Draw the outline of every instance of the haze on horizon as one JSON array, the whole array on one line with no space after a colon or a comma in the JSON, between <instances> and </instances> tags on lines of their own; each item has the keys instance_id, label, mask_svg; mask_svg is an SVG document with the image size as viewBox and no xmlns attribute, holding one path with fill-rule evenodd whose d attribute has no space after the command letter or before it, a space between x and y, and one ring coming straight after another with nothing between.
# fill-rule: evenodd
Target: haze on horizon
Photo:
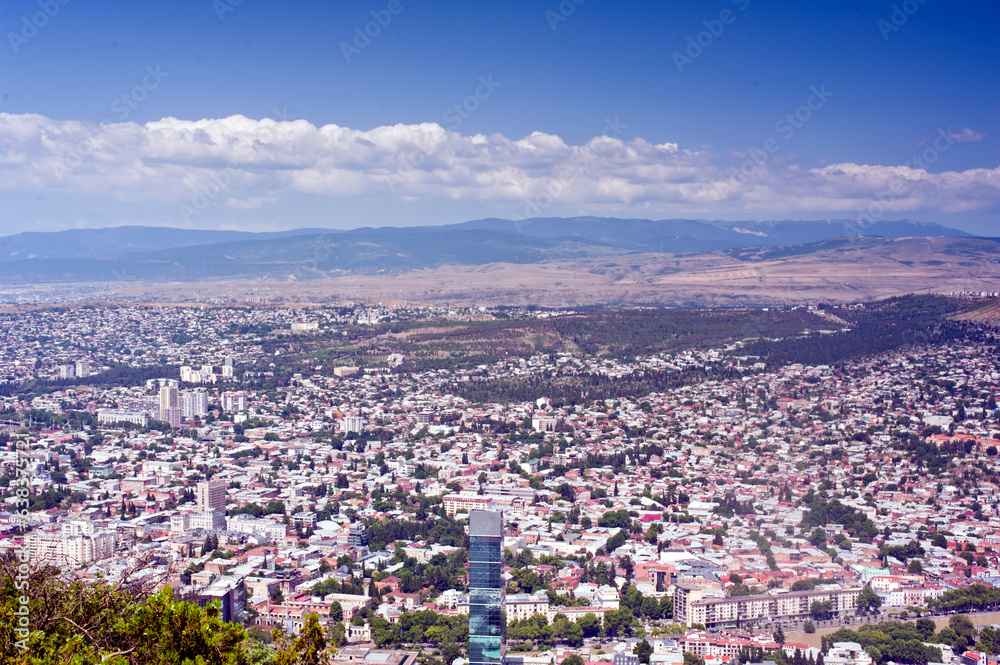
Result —
<instances>
[{"instance_id":1,"label":"haze on horizon","mask_svg":"<svg viewBox=\"0 0 1000 665\"><path fill-rule=\"evenodd\" d=\"M920 220L995 237L1000 209L1000 146L997 139L1000 6L987 3L946 4L923 1L856 3L825 1L789 7L761 0L722 0L696 5L572 0L494 5L398 0L286 6L230 0L186 0L162 6L14 0L0 6L5 41L0 50L0 185L0 233L127 225L276 230L306 227L348 228L450 223L488 217L514 218L592 215L636 218Z\"/></svg>"}]
</instances>

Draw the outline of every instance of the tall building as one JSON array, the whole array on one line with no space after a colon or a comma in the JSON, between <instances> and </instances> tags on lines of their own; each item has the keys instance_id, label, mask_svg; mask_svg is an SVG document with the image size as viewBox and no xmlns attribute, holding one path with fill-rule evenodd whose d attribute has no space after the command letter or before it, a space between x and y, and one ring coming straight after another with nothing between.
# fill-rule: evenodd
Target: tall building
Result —
<instances>
[{"instance_id":1,"label":"tall building","mask_svg":"<svg viewBox=\"0 0 1000 665\"><path fill-rule=\"evenodd\" d=\"M225 511L226 501L226 493L227 485L225 481L202 481L197 484L196 498L197 500L197 508L199 513L220 512Z\"/></svg>"},{"instance_id":2,"label":"tall building","mask_svg":"<svg viewBox=\"0 0 1000 665\"><path fill-rule=\"evenodd\" d=\"M87 360L81 360L76 362L75 366L75 370L76 376L81 378L89 376L90 372L89 364Z\"/></svg>"},{"instance_id":3,"label":"tall building","mask_svg":"<svg viewBox=\"0 0 1000 665\"><path fill-rule=\"evenodd\" d=\"M475 510L470 513L469 550L469 665L502 665L505 660L505 627L502 613L505 599L505 591L502 574L503 566L503 521L501 512Z\"/></svg>"},{"instance_id":4,"label":"tall building","mask_svg":"<svg viewBox=\"0 0 1000 665\"><path fill-rule=\"evenodd\" d=\"M364 418L361 416L345 416L340 423L340 431L343 433L360 433L364 430L365 422Z\"/></svg>"},{"instance_id":5,"label":"tall building","mask_svg":"<svg viewBox=\"0 0 1000 665\"><path fill-rule=\"evenodd\" d=\"M179 397L177 387L173 386L162 386L159 390L159 420L168 421L167 410L179 408Z\"/></svg>"},{"instance_id":6,"label":"tall building","mask_svg":"<svg viewBox=\"0 0 1000 665\"><path fill-rule=\"evenodd\" d=\"M75 366L69 364L59 365L59 379L70 379L75 378Z\"/></svg>"},{"instance_id":7,"label":"tall building","mask_svg":"<svg viewBox=\"0 0 1000 665\"><path fill-rule=\"evenodd\" d=\"M188 419L207 414L208 410L208 395L203 389L181 393L181 407L183 417Z\"/></svg>"},{"instance_id":8,"label":"tall building","mask_svg":"<svg viewBox=\"0 0 1000 665\"><path fill-rule=\"evenodd\" d=\"M363 522L356 522L351 524L350 525L348 531L348 544L352 547L359 549L368 545L368 541L365 529L365 526Z\"/></svg>"},{"instance_id":9,"label":"tall building","mask_svg":"<svg viewBox=\"0 0 1000 665\"><path fill-rule=\"evenodd\" d=\"M223 409L227 412L241 412L247 410L247 395L243 392L224 392L221 396L221 401Z\"/></svg>"}]
</instances>

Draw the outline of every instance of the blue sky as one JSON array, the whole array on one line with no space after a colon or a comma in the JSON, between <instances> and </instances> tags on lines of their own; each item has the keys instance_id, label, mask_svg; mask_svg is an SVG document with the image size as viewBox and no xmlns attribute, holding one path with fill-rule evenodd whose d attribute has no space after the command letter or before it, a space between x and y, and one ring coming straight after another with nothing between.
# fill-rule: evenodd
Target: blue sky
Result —
<instances>
[{"instance_id":1,"label":"blue sky","mask_svg":"<svg viewBox=\"0 0 1000 665\"><path fill-rule=\"evenodd\" d=\"M473 218L593 214L622 217L919 219L1000 236L1000 145L996 136L1000 114L1000 4L983 2L768 2L757 0L630 2L439 2L400 0L277 3L260 0L208 0L150 3L39 0L0 3L0 232L139 224L262 230L306 226L348 227L458 222Z\"/></svg>"}]
</instances>

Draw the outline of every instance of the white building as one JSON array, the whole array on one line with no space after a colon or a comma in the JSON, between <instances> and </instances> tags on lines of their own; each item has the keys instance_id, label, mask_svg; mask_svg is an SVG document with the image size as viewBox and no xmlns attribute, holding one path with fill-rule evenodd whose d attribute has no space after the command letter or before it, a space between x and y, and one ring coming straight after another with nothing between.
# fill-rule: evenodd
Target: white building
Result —
<instances>
[{"instance_id":1,"label":"white building","mask_svg":"<svg viewBox=\"0 0 1000 665\"><path fill-rule=\"evenodd\" d=\"M183 418L188 419L194 418L208 413L208 395L203 389L192 391L187 391L181 394L181 409Z\"/></svg>"},{"instance_id":2,"label":"white building","mask_svg":"<svg viewBox=\"0 0 1000 665\"><path fill-rule=\"evenodd\" d=\"M227 526L227 522L224 512L215 511L215 512L200 513L188 514L188 526L190 530L225 530Z\"/></svg>"},{"instance_id":3,"label":"white building","mask_svg":"<svg viewBox=\"0 0 1000 665\"><path fill-rule=\"evenodd\" d=\"M237 533L258 534L264 536L272 542L282 542L286 533L286 525L270 519L256 518L249 515L241 514L226 518L226 529Z\"/></svg>"},{"instance_id":4,"label":"white building","mask_svg":"<svg viewBox=\"0 0 1000 665\"><path fill-rule=\"evenodd\" d=\"M33 561L42 561L59 566L76 566L108 558L113 555L115 540L114 532L94 530L93 525L76 523L63 524L60 533L31 532L25 539Z\"/></svg>"},{"instance_id":5,"label":"white building","mask_svg":"<svg viewBox=\"0 0 1000 665\"><path fill-rule=\"evenodd\" d=\"M241 412L246 410L247 406L247 395L243 392L224 392L221 396L222 409L228 412Z\"/></svg>"},{"instance_id":6,"label":"white building","mask_svg":"<svg viewBox=\"0 0 1000 665\"><path fill-rule=\"evenodd\" d=\"M130 423L144 427L148 424L149 416L146 412L117 409L99 409L97 412L98 424L113 424L123 422Z\"/></svg>"},{"instance_id":7,"label":"white building","mask_svg":"<svg viewBox=\"0 0 1000 665\"><path fill-rule=\"evenodd\" d=\"M364 418L360 416L346 416L341 420L340 427L340 431L344 433L359 433L363 431L365 423Z\"/></svg>"}]
</instances>

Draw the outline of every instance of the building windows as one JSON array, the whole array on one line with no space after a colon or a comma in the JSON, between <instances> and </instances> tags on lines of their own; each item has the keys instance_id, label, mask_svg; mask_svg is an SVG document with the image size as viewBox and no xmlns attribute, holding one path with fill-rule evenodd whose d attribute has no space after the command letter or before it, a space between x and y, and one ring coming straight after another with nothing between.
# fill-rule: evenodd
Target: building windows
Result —
<instances>
[{"instance_id":1,"label":"building windows","mask_svg":"<svg viewBox=\"0 0 1000 665\"><path fill-rule=\"evenodd\" d=\"M495 665L504 663L505 651L505 624L503 614L505 595L502 575L503 565L503 538L502 513L491 511L471 511L470 516L469 576L469 665Z\"/></svg>"}]
</instances>

